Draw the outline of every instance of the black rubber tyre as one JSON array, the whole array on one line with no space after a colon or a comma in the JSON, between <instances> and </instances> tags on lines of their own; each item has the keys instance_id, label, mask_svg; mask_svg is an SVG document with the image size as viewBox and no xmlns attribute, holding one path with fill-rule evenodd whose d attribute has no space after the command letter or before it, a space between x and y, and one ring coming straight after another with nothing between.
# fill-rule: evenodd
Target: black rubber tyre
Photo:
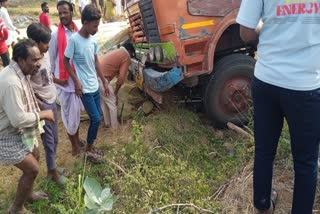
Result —
<instances>
[{"instance_id":1,"label":"black rubber tyre","mask_svg":"<svg viewBox=\"0 0 320 214\"><path fill-rule=\"evenodd\" d=\"M223 58L216 63L214 70L206 87L204 98L204 106L209 119L213 121L214 125L221 128L225 127L227 122L231 122L237 125L245 125L248 121L248 114L252 104L251 95L251 84L255 65L255 61L252 57L242 54L233 54Z\"/></svg>"}]
</instances>

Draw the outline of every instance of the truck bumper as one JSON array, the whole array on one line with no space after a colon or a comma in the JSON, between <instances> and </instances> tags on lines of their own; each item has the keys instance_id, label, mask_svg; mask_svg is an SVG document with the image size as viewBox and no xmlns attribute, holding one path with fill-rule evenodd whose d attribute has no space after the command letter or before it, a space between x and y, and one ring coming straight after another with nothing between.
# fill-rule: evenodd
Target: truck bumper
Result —
<instances>
[{"instance_id":1,"label":"truck bumper","mask_svg":"<svg viewBox=\"0 0 320 214\"><path fill-rule=\"evenodd\" d=\"M183 73L182 69L177 67L173 67L171 70L164 72L159 72L155 70L149 68L143 70L144 81L144 85L153 91L159 93L164 92L171 88L178 83L183 79Z\"/></svg>"}]
</instances>

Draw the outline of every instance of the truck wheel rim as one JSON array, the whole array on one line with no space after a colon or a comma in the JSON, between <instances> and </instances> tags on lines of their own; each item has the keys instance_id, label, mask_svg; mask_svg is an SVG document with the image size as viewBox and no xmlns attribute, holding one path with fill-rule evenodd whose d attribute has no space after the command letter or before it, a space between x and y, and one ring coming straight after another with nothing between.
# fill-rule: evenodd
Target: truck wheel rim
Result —
<instances>
[{"instance_id":1,"label":"truck wheel rim","mask_svg":"<svg viewBox=\"0 0 320 214\"><path fill-rule=\"evenodd\" d=\"M250 101L251 95L250 89L251 82L250 78L243 76L236 76L238 77L234 77L231 79L227 80L222 88L219 99L219 103L220 107L225 114L232 116L234 116L238 114L245 113L248 111L250 105L251 99Z\"/></svg>"}]
</instances>

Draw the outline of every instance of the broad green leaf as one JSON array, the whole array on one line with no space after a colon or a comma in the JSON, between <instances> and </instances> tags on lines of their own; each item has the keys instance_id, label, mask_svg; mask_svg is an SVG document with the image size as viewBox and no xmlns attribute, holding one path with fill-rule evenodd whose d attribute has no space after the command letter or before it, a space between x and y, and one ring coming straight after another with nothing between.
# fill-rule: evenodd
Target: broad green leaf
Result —
<instances>
[{"instance_id":1,"label":"broad green leaf","mask_svg":"<svg viewBox=\"0 0 320 214\"><path fill-rule=\"evenodd\" d=\"M117 200L118 200L119 196L115 195L113 195L112 198L114 202Z\"/></svg>"},{"instance_id":2,"label":"broad green leaf","mask_svg":"<svg viewBox=\"0 0 320 214\"><path fill-rule=\"evenodd\" d=\"M83 214L98 214L100 212L99 209L88 209L90 210L86 210Z\"/></svg>"},{"instance_id":3,"label":"broad green leaf","mask_svg":"<svg viewBox=\"0 0 320 214\"><path fill-rule=\"evenodd\" d=\"M117 196L114 196L110 194L110 196L101 202L100 206L101 204L101 206L99 210L104 211L111 211L114 203L118 198Z\"/></svg>"},{"instance_id":4,"label":"broad green leaf","mask_svg":"<svg viewBox=\"0 0 320 214\"><path fill-rule=\"evenodd\" d=\"M100 206L99 211L111 211L113 206L113 201L110 197L108 200L102 202L104 203L101 204L101 208Z\"/></svg>"},{"instance_id":5,"label":"broad green leaf","mask_svg":"<svg viewBox=\"0 0 320 214\"><path fill-rule=\"evenodd\" d=\"M98 183L95 179L88 177L86 177L83 187L85 190L87 194L90 199L91 200L98 204L100 204L100 202L99 198L101 194L102 190L102 188L99 182Z\"/></svg>"},{"instance_id":6,"label":"broad green leaf","mask_svg":"<svg viewBox=\"0 0 320 214\"><path fill-rule=\"evenodd\" d=\"M99 208L99 205L95 203L95 202L91 200L89 196L86 194L85 195L84 199L85 205L86 207L90 209L95 209Z\"/></svg>"},{"instance_id":7,"label":"broad green leaf","mask_svg":"<svg viewBox=\"0 0 320 214\"><path fill-rule=\"evenodd\" d=\"M100 199L103 201L109 197L112 196L110 192L110 188L106 188L102 190L101 194Z\"/></svg>"}]
</instances>

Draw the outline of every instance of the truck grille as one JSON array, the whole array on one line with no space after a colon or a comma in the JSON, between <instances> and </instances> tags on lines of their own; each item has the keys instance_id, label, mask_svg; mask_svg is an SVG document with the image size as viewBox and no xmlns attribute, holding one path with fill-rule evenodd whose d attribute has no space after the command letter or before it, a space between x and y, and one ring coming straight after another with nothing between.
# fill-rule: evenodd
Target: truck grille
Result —
<instances>
[{"instance_id":1,"label":"truck grille","mask_svg":"<svg viewBox=\"0 0 320 214\"><path fill-rule=\"evenodd\" d=\"M132 37L135 43L140 43L144 42L153 43L158 43L160 42L160 38L155 13L153 7L152 0L141 0L143 1L139 1L139 12L138 12L134 14L129 14L129 18L130 22L131 30Z\"/></svg>"}]
</instances>

